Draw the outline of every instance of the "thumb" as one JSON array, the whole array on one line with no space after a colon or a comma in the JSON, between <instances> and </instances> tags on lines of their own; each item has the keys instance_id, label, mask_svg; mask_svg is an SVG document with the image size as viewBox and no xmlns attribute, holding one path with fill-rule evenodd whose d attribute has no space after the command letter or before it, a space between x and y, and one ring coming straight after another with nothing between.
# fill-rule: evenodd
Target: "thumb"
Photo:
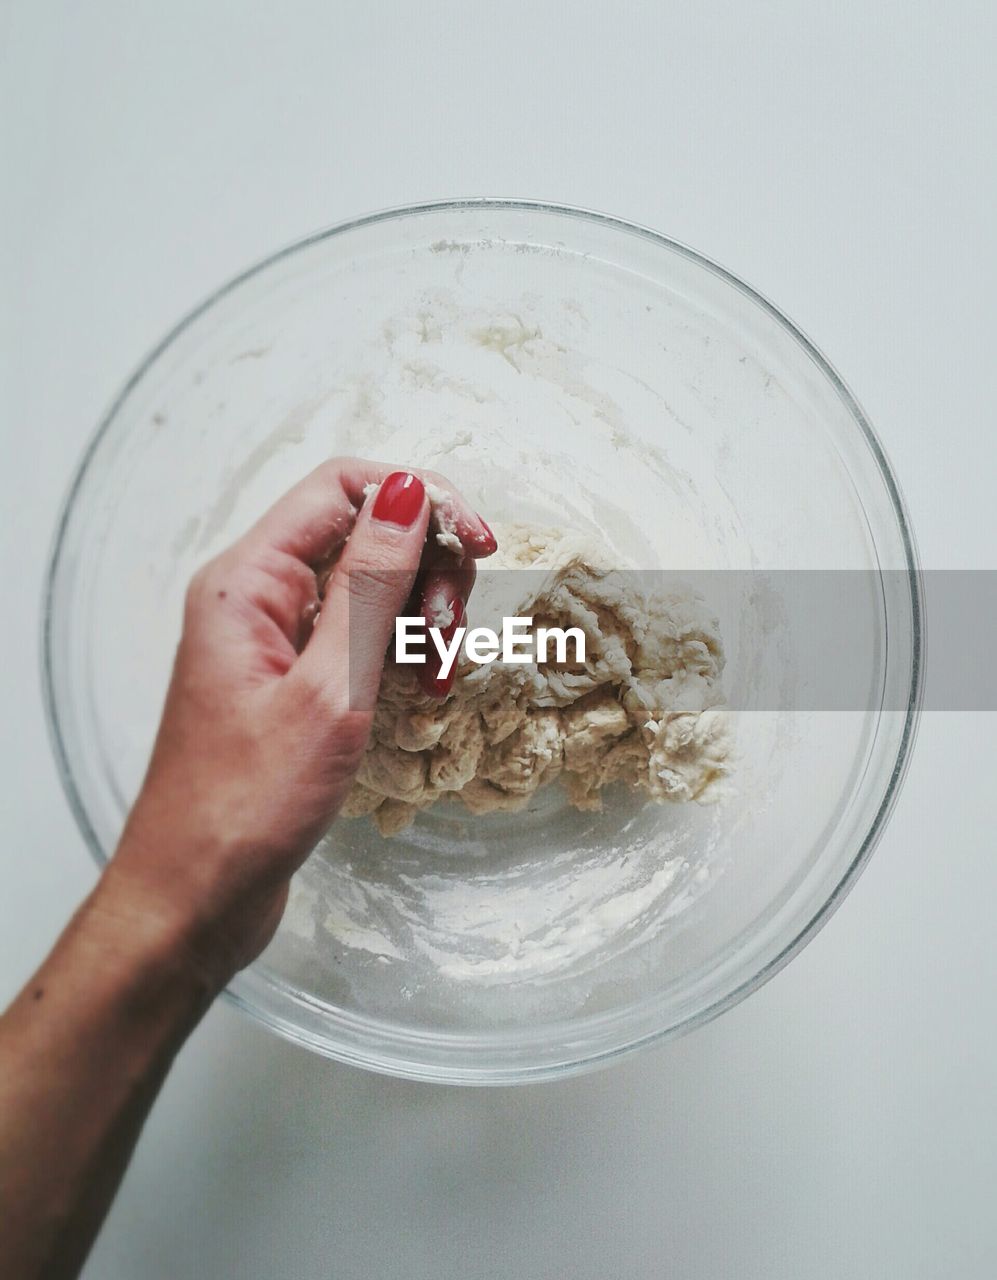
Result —
<instances>
[{"instance_id":1,"label":"thumb","mask_svg":"<svg viewBox=\"0 0 997 1280\"><path fill-rule=\"evenodd\" d=\"M354 711L372 715L377 697L385 655L398 614L402 612L411 591L425 543L430 508L421 479L409 472L394 472L383 480L372 501L365 502L344 550L329 580L316 627L297 663L301 675L331 692L330 686L338 685L336 702Z\"/></svg>"}]
</instances>

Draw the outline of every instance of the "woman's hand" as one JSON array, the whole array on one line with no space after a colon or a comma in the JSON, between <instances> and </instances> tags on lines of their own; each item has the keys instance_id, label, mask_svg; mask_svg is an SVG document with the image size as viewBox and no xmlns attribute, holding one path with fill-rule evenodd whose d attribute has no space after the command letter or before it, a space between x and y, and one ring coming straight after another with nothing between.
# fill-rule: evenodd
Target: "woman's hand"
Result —
<instances>
[{"instance_id":1,"label":"woman's hand","mask_svg":"<svg viewBox=\"0 0 997 1280\"><path fill-rule=\"evenodd\" d=\"M462 561L425 546L430 508L420 476L357 460L337 460L320 467L281 501L241 540L198 573L188 592L182 638L150 767L115 856L40 968L0 1020L0 1274L13 1280L69 1280L77 1274L106 1211L148 1110L179 1047L222 986L267 944L281 916L290 877L330 822L350 785L366 744L392 625L415 587L413 607L435 617L443 603L456 615L473 579L473 558L495 550L494 538L479 517L437 476L430 478L449 495L457 534L467 554ZM427 694L446 691L429 670L422 678ZM364 503L364 487L381 483L374 500Z\"/></svg>"},{"instance_id":2,"label":"woman's hand","mask_svg":"<svg viewBox=\"0 0 997 1280\"><path fill-rule=\"evenodd\" d=\"M384 659L395 624L416 584L417 604L427 611L426 598L466 602L475 558L494 552L495 541L486 524L442 478L348 458L323 464L275 505L242 539L198 572L188 590L182 638L149 771L107 875L101 909L142 922L158 916L180 939L210 988L217 989L260 952L273 935L286 902L288 880L324 832L349 789L367 743ZM431 509L420 474L451 495L457 535L467 553L463 565L425 545ZM337 552L320 602L318 583ZM379 482L378 493L365 503L364 487Z\"/></svg>"}]
</instances>

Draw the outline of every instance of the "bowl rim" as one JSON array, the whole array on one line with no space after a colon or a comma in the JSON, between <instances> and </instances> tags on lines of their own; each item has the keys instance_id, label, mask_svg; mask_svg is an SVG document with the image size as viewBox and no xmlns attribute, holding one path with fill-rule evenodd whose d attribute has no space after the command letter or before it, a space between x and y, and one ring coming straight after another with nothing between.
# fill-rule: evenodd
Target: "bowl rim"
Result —
<instances>
[{"instance_id":1,"label":"bowl rim","mask_svg":"<svg viewBox=\"0 0 997 1280\"><path fill-rule=\"evenodd\" d=\"M822 928L844 900L868 862L895 807L910 762L923 703L926 637L922 570L906 503L884 447L852 390L813 340L767 297L720 263L686 244L642 224L585 207L531 198L470 196L401 204L344 220L302 236L227 279L180 318L135 366L91 435L76 466L59 509L43 584L40 660L44 714L61 786L86 845L99 868L108 860L92 824L72 770L56 703L53 655L53 602L70 520L80 490L99 447L128 397L163 353L205 312L254 276L317 243L370 225L429 214L479 210L532 212L576 219L642 238L713 273L753 302L789 333L835 390L866 443L891 502L904 555L911 614L911 678L897 753L885 790L865 837L829 895L790 940L758 970L705 1007L668 1027L642 1034L609 1049L597 1049L567 1061L493 1066L415 1062L403 1050L417 1041L468 1043L460 1037L395 1033L397 1052L373 1054L348 1044L334 1044L255 1001L242 988L251 969L237 975L222 994L226 1000L284 1038L333 1059L388 1075L430 1082L490 1085L533 1082L571 1076L625 1057L650 1044L662 1043L705 1025L747 997L776 975ZM300 999L283 984L258 973L270 986ZM364 1018L365 1027L377 1026L383 1038L390 1025Z\"/></svg>"}]
</instances>

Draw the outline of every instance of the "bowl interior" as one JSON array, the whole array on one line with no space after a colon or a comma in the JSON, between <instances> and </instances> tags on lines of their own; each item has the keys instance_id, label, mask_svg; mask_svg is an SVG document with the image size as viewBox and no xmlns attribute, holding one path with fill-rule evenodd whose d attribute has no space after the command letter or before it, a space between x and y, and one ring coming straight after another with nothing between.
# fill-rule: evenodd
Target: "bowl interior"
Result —
<instances>
[{"instance_id":1,"label":"bowl interior","mask_svg":"<svg viewBox=\"0 0 997 1280\"><path fill-rule=\"evenodd\" d=\"M540 791L527 811L472 819L458 806L438 806L387 842L364 820L338 822L297 878L288 915L268 953L233 985L234 996L274 1027L334 1056L405 1074L459 1080L518 1079L578 1068L702 1020L762 980L812 931L867 855L891 805L916 719L919 625L914 556L892 477L854 401L814 349L768 304L720 269L665 239L596 215L511 202L465 202L394 212L337 229L290 248L225 288L179 327L131 380L95 439L69 500L53 563L46 630L46 674L56 743L71 799L97 857L110 854L145 767L179 630L184 585L195 568L244 529L283 490L329 454L352 454L445 471L491 521L527 520L592 532L620 565L690 578L720 619L737 752L732 786L718 804L657 807L614 793L598 815L571 810L556 787ZM807 630L794 625L806 574L855 574L850 665L863 696L840 707L807 696Z\"/></svg>"}]
</instances>

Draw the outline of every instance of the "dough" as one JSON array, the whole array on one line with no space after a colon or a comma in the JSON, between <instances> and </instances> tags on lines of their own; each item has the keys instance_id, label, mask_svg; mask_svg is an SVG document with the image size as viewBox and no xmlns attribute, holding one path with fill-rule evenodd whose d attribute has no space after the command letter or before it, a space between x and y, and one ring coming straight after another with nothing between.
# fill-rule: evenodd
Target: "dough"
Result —
<instances>
[{"instance_id":1,"label":"dough","mask_svg":"<svg viewBox=\"0 0 997 1280\"><path fill-rule=\"evenodd\" d=\"M370 814L383 835L396 834L439 798L456 796L472 814L522 809L538 788L559 780L572 804L581 809L600 809L602 789L620 782L656 801L707 800L726 771L730 751L727 718L719 683L724 657L715 622L691 593L663 588L659 574L614 570L605 565L599 546L577 534L512 525L495 528L500 550L482 565L468 607L467 627L486 625L500 633L503 615L534 616L534 625L579 626L587 635L584 665L473 663L462 654L451 694L441 703L420 692L413 667L387 662L370 743L342 814L351 818Z\"/></svg>"}]
</instances>

